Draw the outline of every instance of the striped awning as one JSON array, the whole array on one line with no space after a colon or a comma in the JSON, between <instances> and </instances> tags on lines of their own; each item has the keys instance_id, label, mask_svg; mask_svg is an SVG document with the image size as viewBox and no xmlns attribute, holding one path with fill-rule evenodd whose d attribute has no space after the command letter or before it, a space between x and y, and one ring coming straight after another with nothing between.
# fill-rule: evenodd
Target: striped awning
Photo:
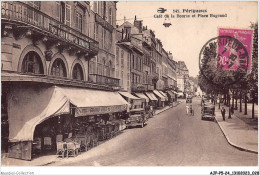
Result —
<instances>
[{"instance_id":1,"label":"striped awning","mask_svg":"<svg viewBox=\"0 0 260 176\"><path fill-rule=\"evenodd\" d=\"M165 101L165 97L157 90L153 90L153 93L158 96L161 100L161 101Z\"/></svg>"},{"instance_id":2,"label":"striped awning","mask_svg":"<svg viewBox=\"0 0 260 176\"><path fill-rule=\"evenodd\" d=\"M150 100L154 101L158 101L158 100L153 93L149 92L147 92L145 93Z\"/></svg>"},{"instance_id":3,"label":"striped awning","mask_svg":"<svg viewBox=\"0 0 260 176\"><path fill-rule=\"evenodd\" d=\"M135 93L136 96L140 98L145 99L146 102L149 102L149 98L145 95L142 93Z\"/></svg>"}]
</instances>

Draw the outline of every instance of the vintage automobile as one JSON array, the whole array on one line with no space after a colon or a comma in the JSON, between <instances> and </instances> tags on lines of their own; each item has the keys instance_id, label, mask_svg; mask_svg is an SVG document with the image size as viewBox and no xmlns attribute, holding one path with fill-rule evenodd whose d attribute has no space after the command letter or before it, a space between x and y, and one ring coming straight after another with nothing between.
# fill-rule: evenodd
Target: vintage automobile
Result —
<instances>
[{"instance_id":1,"label":"vintage automobile","mask_svg":"<svg viewBox=\"0 0 260 176\"><path fill-rule=\"evenodd\" d=\"M210 105L206 104L202 106L201 113L201 120L208 119L216 121L215 120L215 107L214 105Z\"/></svg>"},{"instance_id":2,"label":"vintage automobile","mask_svg":"<svg viewBox=\"0 0 260 176\"><path fill-rule=\"evenodd\" d=\"M140 125L143 128L147 121L147 115L145 114L145 110L142 108L138 108L140 109L134 109L130 110L130 113L129 118L126 119L126 126L127 128Z\"/></svg>"}]
</instances>

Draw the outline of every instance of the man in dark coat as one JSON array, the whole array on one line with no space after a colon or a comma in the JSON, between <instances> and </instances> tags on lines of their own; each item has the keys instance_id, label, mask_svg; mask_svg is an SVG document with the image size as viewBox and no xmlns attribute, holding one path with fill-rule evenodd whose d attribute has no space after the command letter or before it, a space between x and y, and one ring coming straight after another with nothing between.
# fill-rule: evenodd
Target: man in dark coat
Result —
<instances>
[{"instance_id":1,"label":"man in dark coat","mask_svg":"<svg viewBox=\"0 0 260 176\"><path fill-rule=\"evenodd\" d=\"M224 122L225 120L225 111L224 107L222 107L221 112L223 119Z\"/></svg>"}]
</instances>

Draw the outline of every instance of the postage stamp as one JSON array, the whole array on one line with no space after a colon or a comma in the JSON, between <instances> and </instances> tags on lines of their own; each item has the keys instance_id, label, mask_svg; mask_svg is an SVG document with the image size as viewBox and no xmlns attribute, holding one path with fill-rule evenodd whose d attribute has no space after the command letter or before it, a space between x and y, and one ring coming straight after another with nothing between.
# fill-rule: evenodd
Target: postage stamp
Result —
<instances>
[{"instance_id":1,"label":"postage stamp","mask_svg":"<svg viewBox=\"0 0 260 176\"><path fill-rule=\"evenodd\" d=\"M224 36L220 36L210 39L202 48L199 57L199 63L200 71L205 78L210 82L215 85L220 86L229 86L237 82L247 74L249 62L249 56L246 47L237 39L230 36L226 36L222 35Z\"/></svg>"},{"instance_id":2,"label":"postage stamp","mask_svg":"<svg viewBox=\"0 0 260 176\"><path fill-rule=\"evenodd\" d=\"M225 44L227 45L219 45L218 50L219 57L218 58L218 63L217 65L218 69L229 70L236 70L240 69L247 72L251 72L251 62L252 48L253 30L247 29L241 29L223 28L219 28L218 33L219 31L219 36L228 36L232 37L237 40L230 40ZM246 55L248 55L248 60L246 60Z\"/></svg>"}]
</instances>

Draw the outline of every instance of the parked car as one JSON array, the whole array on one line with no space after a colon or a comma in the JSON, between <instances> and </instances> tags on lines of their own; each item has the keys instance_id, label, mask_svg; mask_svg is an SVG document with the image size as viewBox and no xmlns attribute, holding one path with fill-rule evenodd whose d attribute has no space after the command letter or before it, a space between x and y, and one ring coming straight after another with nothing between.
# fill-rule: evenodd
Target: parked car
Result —
<instances>
[{"instance_id":1,"label":"parked car","mask_svg":"<svg viewBox=\"0 0 260 176\"><path fill-rule=\"evenodd\" d=\"M216 121L215 120L215 106L206 104L202 106L201 113L201 120L208 119Z\"/></svg>"},{"instance_id":2,"label":"parked car","mask_svg":"<svg viewBox=\"0 0 260 176\"><path fill-rule=\"evenodd\" d=\"M128 119L126 121L126 126L127 128L135 126L139 126L139 124L142 128L146 125L147 119L147 115L145 114L145 110L142 108L138 109L134 109L130 110L130 114Z\"/></svg>"}]
</instances>

